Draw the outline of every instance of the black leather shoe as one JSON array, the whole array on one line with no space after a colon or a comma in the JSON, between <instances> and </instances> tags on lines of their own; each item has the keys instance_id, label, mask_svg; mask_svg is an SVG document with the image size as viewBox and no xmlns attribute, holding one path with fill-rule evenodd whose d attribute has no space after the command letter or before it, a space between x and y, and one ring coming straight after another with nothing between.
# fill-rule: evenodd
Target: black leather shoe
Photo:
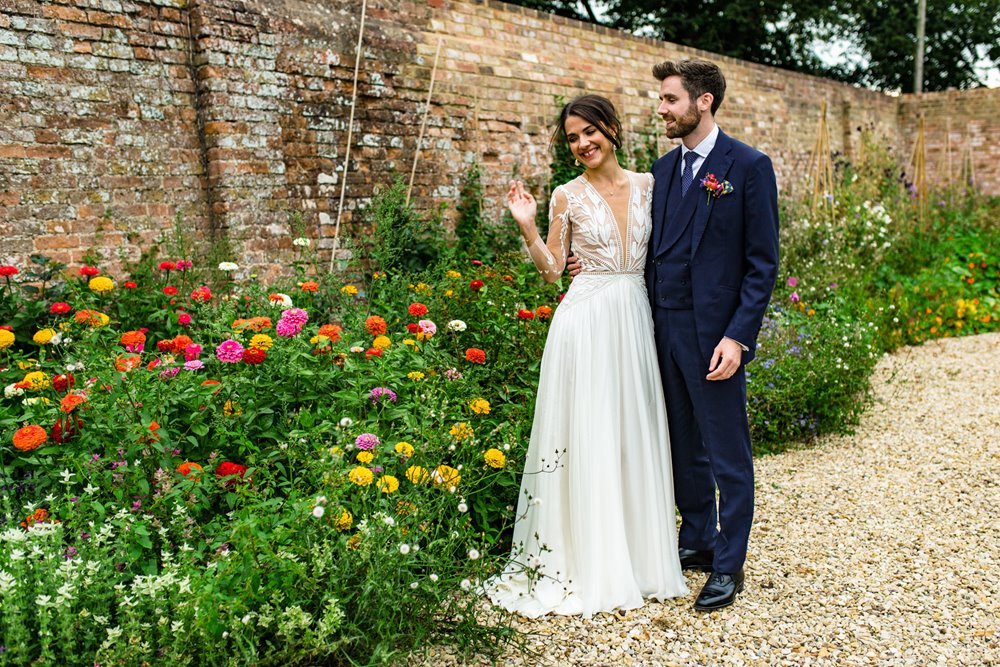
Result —
<instances>
[{"instance_id":1,"label":"black leather shoe","mask_svg":"<svg viewBox=\"0 0 1000 667\"><path fill-rule=\"evenodd\" d=\"M712 572L713 568L714 552L710 550L703 551L681 548L679 550L680 565L682 570L694 570L704 572Z\"/></svg>"},{"instance_id":2,"label":"black leather shoe","mask_svg":"<svg viewBox=\"0 0 1000 667\"><path fill-rule=\"evenodd\" d=\"M729 606L735 601L736 595L744 589L744 572L742 568L734 574L728 574L715 572L710 575L706 583L695 601L694 608L700 611L712 611Z\"/></svg>"}]
</instances>

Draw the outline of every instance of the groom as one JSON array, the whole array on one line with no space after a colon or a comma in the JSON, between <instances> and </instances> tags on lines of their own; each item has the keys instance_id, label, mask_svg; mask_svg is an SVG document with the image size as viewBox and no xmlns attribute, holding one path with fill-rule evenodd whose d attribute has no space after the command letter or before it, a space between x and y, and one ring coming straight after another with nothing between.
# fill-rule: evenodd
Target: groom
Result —
<instances>
[{"instance_id":1,"label":"groom","mask_svg":"<svg viewBox=\"0 0 1000 667\"><path fill-rule=\"evenodd\" d=\"M775 176L769 157L721 132L713 119L724 98L726 82L716 64L701 60L664 61L652 69L660 83L658 115L664 120L667 137L683 140L681 145L654 162L653 228L644 272L653 313L656 345L667 407L676 501L682 520L678 541L682 568L711 572L694 605L697 610L710 611L731 605L744 585L744 563L753 515L754 475L746 407L746 365L754 358L756 338L778 274L778 214Z\"/></svg>"}]
</instances>

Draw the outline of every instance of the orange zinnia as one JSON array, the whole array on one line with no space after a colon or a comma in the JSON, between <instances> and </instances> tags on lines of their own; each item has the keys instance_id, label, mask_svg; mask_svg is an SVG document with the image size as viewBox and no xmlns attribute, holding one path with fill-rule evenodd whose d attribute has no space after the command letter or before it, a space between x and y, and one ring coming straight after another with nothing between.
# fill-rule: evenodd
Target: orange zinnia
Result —
<instances>
[{"instance_id":1,"label":"orange zinnia","mask_svg":"<svg viewBox=\"0 0 1000 667\"><path fill-rule=\"evenodd\" d=\"M327 337L332 344L340 340L342 328L335 324L324 324L319 329L318 334Z\"/></svg>"},{"instance_id":2,"label":"orange zinnia","mask_svg":"<svg viewBox=\"0 0 1000 667\"><path fill-rule=\"evenodd\" d=\"M122 334L120 340L121 344L127 346L137 346L146 343L146 335L141 331L135 330L133 331L129 331Z\"/></svg>"},{"instance_id":3,"label":"orange zinnia","mask_svg":"<svg viewBox=\"0 0 1000 667\"><path fill-rule=\"evenodd\" d=\"M368 317L365 321L365 328L371 335L376 336L385 334L387 330L387 323L382 317L375 315Z\"/></svg>"},{"instance_id":4,"label":"orange zinnia","mask_svg":"<svg viewBox=\"0 0 1000 667\"><path fill-rule=\"evenodd\" d=\"M48 440L48 435L43 427L36 425L29 425L17 430L13 437L13 444L16 449L23 451L30 451L38 448Z\"/></svg>"},{"instance_id":5,"label":"orange zinnia","mask_svg":"<svg viewBox=\"0 0 1000 667\"><path fill-rule=\"evenodd\" d=\"M71 413L76 407L85 402L85 398L78 394L71 393L66 395L60 402L60 410L65 413Z\"/></svg>"},{"instance_id":6,"label":"orange zinnia","mask_svg":"<svg viewBox=\"0 0 1000 667\"><path fill-rule=\"evenodd\" d=\"M121 372L129 372L141 364L141 358L135 354L131 356L123 357L118 357L115 361L115 369Z\"/></svg>"}]
</instances>

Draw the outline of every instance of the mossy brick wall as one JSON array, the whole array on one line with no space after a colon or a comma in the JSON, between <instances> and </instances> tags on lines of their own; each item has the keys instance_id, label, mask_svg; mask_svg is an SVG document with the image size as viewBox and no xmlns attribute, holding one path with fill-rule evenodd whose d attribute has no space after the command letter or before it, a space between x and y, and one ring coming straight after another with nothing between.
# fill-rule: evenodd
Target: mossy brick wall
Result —
<instances>
[{"instance_id":1,"label":"mossy brick wall","mask_svg":"<svg viewBox=\"0 0 1000 667\"><path fill-rule=\"evenodd\" d=\"M291 238L301 232L316 238L324 254L332 244L343 178L361 0L65 0L0 0L0 262L19 262L36 251L76 264L92 249L111 264L121 254L132 260L183 217L183 230L247 266L273 274L292 256ZM586 90L608 95L622 111L632 148L655 136L661 153L671 146L660 134L651 64L667 58L701 56L721 63L730 85L718 121L726 131L772 155L783 192L807 187L803 179L825 102L832 149L854 155L862 127L872 127L907 158L924 114L929 178L943 182L949 153L954 174L965 159L980 190L1000 195L997 148L1000 90L988 90L895 97L592 26L489 0L369 0L342 219L344 237L364 237L356 212L395 177L409 178L438 44L441 52L412 195L421 209L440 207L451 216L467 167L477 161L484 169L486 215L499 218L505 184L513 175L526 179L539 196L548 173L547 141L558 98L570 98Z\"/></svg>"}]
</instances>

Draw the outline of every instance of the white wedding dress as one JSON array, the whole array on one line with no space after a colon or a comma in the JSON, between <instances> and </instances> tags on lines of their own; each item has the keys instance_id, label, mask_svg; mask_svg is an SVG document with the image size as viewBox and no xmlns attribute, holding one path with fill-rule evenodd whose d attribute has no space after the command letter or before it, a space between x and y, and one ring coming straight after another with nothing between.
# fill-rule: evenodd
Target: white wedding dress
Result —
<instances>
[{"instance_id":1,"label":"white wedding dress","mask_svg":"<svg viewBox=\"0 0 1000 667\"><path fill-rule=\"evenodd\" d=\"M689 593L679 565L667 422L654 342L652 318L642 273L651 229L652 176L628 172L630 191L625 239L607 202L583 176L557 188L552 197L548 244L538 239L529 251L542 272L562 271L570 245L582 266L554 315L543 354L534 420L518 502L511 560L503 573L487 581L483 589L494 603L530 618L550 613L590 616L598 612L641 607L645 598L665 599Z\"/></svg>"}]
</instances>

